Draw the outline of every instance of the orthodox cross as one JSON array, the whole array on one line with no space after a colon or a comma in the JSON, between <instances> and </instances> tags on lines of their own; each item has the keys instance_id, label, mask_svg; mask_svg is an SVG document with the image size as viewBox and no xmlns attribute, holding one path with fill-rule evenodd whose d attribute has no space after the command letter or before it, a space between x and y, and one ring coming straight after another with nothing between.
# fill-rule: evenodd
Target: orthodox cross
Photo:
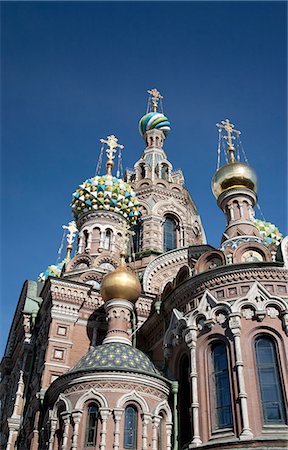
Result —
<instances>
[{"instance_id":1,"label":"orthodox cross","mask_svg":"<svg viewBox=\"0 0 288 450\"><path fill-rule=\"evenodd\" d=\"M235 136L233 136L233 132L234 133L238 136L242 133L238 130L236 130L234 124L232 124L229 120L229 119L224 120L220 124L218 123L215 125L220 129L224 129L227 133L227 135L223 138L227 140L228 146L228 150L231 162L235 162L235 158L234 155L235 149L233 144L233 140L235 140Z\"/></svg>"},{"instance_id":2,"label":"orthodox cross","mask_svg":"<svg viewBox=\"0 0 288 450\"><path fill-rule=\"evenodd\" d=\"M153 106L153 111L156 112L158 107L159 100L163 99L163 97L160 93L156 88L154 88L147 91L151 96L151 98Z\"/></svg>"},{"instance_id":3,"label":"orthodox cross","mask_svg":"<svg viewBox=\"0 0 288 450\"><path fill-rule=\"evenodd\" d=\"M115 157L116 149L118 148L123 150L124 146L120 144L118 144L118 140L115 135L109 135L106 140L104 139L100 139L101 144L105 144L109 147L106 150L106 152L108 160L106 164L107 170L107 174L111 175L112 168L114 164L113 160Z\"/></svg>"}]
</instances>

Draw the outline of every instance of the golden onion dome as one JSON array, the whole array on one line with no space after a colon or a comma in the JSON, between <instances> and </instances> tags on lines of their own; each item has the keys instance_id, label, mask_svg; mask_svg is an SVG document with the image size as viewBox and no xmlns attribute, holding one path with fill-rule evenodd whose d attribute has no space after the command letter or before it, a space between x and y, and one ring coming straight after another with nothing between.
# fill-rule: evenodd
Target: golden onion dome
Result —
<instances>
[{"instance_id":1,"label":"golden onion dome","mask_svg":"<svg viewBox=\"0 0 288 450\"><path fill-rule=\"evenodd\" d=\"M248 188L257 193L257 178L256 174L252 168L246 164L238 162L231 162L221 167L215 174L212 180L212 190L215 197L217 198L225 191L232 188Z\"/></svg>"},{"instance_id":2,"label":"golden onion dome","mask_svg":"<svg viewBox=\"0 0 288 450\"><path fill-rule=\"evenodd\" d=\"M140 283L138 279L135 275L128 271L125 265L121 263L120 267L106 275L102 280L100 292L102 297L105 302L112 299L125 299L131 302L136 302L141 293L141 287Z\"/></svg>"}]
</instances>

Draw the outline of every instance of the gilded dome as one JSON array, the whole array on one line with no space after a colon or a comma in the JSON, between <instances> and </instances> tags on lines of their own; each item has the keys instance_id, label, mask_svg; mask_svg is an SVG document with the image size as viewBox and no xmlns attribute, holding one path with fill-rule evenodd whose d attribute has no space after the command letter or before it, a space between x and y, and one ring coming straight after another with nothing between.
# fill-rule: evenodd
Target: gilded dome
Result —
<instances>
[{"instance_id":1,"label":"gilded dome","mask_svg":"<svg viewBox=\"0 0 288 450\"><path fill-rule=\"evenodd\" d=\"M139 124L139 131L142 136L144 136L147 131L154 129L158 129L162 131L166 137L170 130L170 123L168 119L164 114L157 112L148 112L150 113L146 114L140 119Z\"/></svg>"},{"instance_id":2,"label":"gilded dome","mask_svg":"<svg viewBox=\"0 0 288 450\"><path fill-rule=\"evenodd\" d=\"M90 178L83 182L76 190L73 195L71 206L75 219L79 218L85 212L99 210L108 210L123 215L132 224L134 224L140 214L139 207L139 203L137 199L136 194L131 187L121 179L120 179L108 174L107 175Z\"/></svg>"},{"instance_id":3,"label":"gilded dome","mask_svg":"<svg viewBox=\"0 0 288 450\"><path fill-rule=\"evenodd\" d=\"M125 265L120 265L120 267L106 275L102 280L100 292L102 297L105 302L111 299L125 299L134 302L137 300L141 293L141 287L140 283L138 279L135 275L128 271Z\"/></svg>"},{"instance_id":4,"label":"gilded dome","mask_svg":"<svg viewBox=\"0 0 288 450\"><path fill-rule=\"evenodd\" d=\"M225 191L232 188L248 188L257 193L257 177L254 171L251 167L246 164L238 162L226 164L219 169L215 174L212 180L212 190L215 197L217 198Z\"/></svg>"}]
</instances>

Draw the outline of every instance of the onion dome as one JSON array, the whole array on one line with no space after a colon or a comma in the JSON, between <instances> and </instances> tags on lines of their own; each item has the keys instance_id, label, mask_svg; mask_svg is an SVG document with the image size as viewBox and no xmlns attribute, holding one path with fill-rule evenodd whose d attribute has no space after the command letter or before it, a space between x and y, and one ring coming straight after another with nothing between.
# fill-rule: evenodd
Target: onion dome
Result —
<instances>
[{"instance_id":1,"label":"onion dome","mask_svg":"<svg viewBox=\"0 0 288 450\"><path fill-rule=\"evenodd\" d=\"M70 373L88 371L123 371L136 372L159 376L161 376L159 372L146 354L136 348L124 343L114 342L116 343L109 343L100 345L90 349L70 371Z\"/></svg>"},{"instance_id":2,"label":"onion dome","mask_svg":"<svg viewBox=\"0 0 288 450\"><path fill-rule=\"evenodd\" d=\"M52 265L48 266L46 270L38 275L38 282L45 282L46 279L51 276L51 277L55 277L59 278L61 275L64 264L66 264L67 263L69 259L65 258L61 261L61 262L56 265Z\"/></svg>"},{"instance_id":3,"label":"onion dome","mask_svg":"<svg viewBox=\"0 0 288 450\"><path fill-rule=\"evenodd\" d=\"M263 221L259 219L255 219L254 221L256 226L259 231L262 238L265 243L270 244L274 244L279 245L280 242L282 238L282 235L277 227L273 224L272 223Z\"/></svg>"},{"instance_id":4,"label":"onion dome","mask_svg":"<svg viewBox=\"0 0 288 450\"><path fill-rule=\"evenodd\" d=\"M136 302L141 293L141 286L138 278L132 273L128 271L123 260L122 260L119 267L115 270L107 274L102 280L100 292L103 300L106 301L113 299L125 299L131 302Z\"/></svg>"},{"instance_id":5,"label":"onion dome","mask_svg":"<svg viewBox=\"0 0 288 450\"><path fill-rule=\"evenodd\" d=\"M103 210L108 210L120 214L128 220L130 224L134 224L140 214L139 207L139 203L136 197L136 194L131 187L121 179L116 178L110 174L105 174L107 175L89 178L80 185L73 194L71 205L75 219L78 219L82 214L90 211Z\"/></svg>"},{"instance_id":6,"label":"onion dome","mask_svg":"<svg viewBox=\"0 0 288 450\"><path fill-rule=\"evenodd\" d=\"M170 123L168 119L164 114L157 112L148 112L150 113L146 114L140 119L139 124L139 131L142 136L144 136L146 132L153 129L157 129L163 131L165 137L167 136L171 128L170 127Z\"/></svg>"},{"instance_id":7,"label":"onion dome","mask_svg":"<svg viewBox=\"0 0 288 450\"><path fill-rule=\"evenodd\" d=\"M226 164L217 170L212 180L212 190L215 197L217 198L225 191L232 188L247 188L252 190L256 195L257 191L257 177L254 171L251 167L244 163L236 162L233 162Z\"/></svg>"}]
</instances>

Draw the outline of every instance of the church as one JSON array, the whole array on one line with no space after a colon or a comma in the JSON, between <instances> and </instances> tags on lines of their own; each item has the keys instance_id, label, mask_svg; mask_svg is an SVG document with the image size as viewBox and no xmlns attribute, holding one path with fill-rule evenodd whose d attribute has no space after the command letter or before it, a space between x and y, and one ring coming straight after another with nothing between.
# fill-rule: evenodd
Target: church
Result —
<instances>
[{"instance_id":1,"label":"church","mask_svg":"<svg viewBox=\"0 0 288 450\"><path fill-rule=\"evenodd\" d=\"M41 273L37 281L29 280L24 283L11 326L1 367L1 449L13 450L186 450L194 448L209 449L283 449L288 447L287 399L288 393L287 349L288 321L288 237L283 237L275 225L255 218L254 209L257 203L257 175L248 163L240 141L240 132L227 118L219 123L218 166L212 181L213 194L226 219L219 249L209 245L196 205L186 188L183 170L174 170L164 149L170 129L170 122L163 110L162 97L157 89L150 89L146 114L139 120L139 130L146 147L132 169L126 169L122 178L119 168L122 146L113 134L102 140L97 175L80 182L72 195L71 208L74 219L65 226L66 252L64 259Z\"/></svg>"}]
</instances>

